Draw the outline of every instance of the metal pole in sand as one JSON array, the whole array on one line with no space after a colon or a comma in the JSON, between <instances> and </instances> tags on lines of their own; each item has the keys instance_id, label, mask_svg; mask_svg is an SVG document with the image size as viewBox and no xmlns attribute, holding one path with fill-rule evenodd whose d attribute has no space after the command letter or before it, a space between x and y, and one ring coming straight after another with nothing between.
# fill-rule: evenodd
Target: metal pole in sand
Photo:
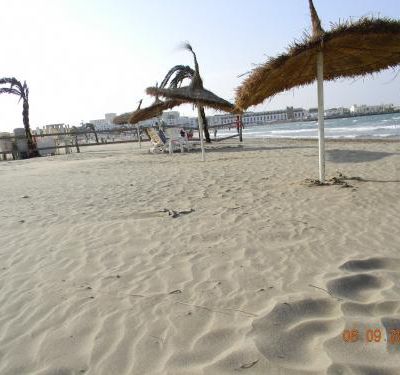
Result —
<instances>
[{"instance_id":1,"label":"metal pole in sand","mask_svg":"<svg viewBox=\"0 0 400 375\"><path fill-rule=\"evenodd\" d=\"M137 132L139 147L141 150L141 143L140 128L138 124L136 125L137 129Z\"/></svg>"},{"instance_id":2,"label":"metal pole in sand","mask_svg":"<svg viewBox=\"0 0 400 375\"><path fill-rule=\"evenodd\" d=\"M319 179L321 183L325 183L325 150L324 127L324 103L323 80L323 52L319 51L317 55L317 79L318 101L318 131L319 153Z\"/></svg>"}]
</instances>

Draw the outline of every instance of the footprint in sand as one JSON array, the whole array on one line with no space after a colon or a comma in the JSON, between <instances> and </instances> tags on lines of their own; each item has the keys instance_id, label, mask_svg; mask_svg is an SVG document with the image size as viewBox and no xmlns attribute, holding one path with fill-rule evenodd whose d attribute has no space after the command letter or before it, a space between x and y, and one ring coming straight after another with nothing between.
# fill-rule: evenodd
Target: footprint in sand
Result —
<instances>
[{"instance_id":1,"label":"footprint in sand","mask_svg":"<svg viewBox=\"0 0 400 375\"><path fill-rule=\"evenodd\" d=\"M393 315L400 312L400 301L392 300L389 301L367 303L349 302L344 302L341 306L342 311L345 316L353 317L352 316L361 318L366 317L378 317L386 315Z\"/></svg>"},{"instance_id":2,"label":"footprint in sand","mask_svg":"<svg viewBox=\"0 0 400 375\"><path fill-rule=\"evenodd\" d=\"M364 272L376 270L400 270L400 259L392 258L378 257L369 258L364 260L351 260L346 262L338 268L349 271L354 272L358 272L362 271Z\"/></svg>"},{"instance_id":3,"label":"footprint in sand","mask_svg":"<svg viewBox=\"0 0 400 375\"><path fill-rule=\"evenodd\" d=\"M333 296L342 297L348 301L353 301L366 303L376 301L381 292L393 286L390 279L384 271L400 271L400 259L381 257L374 257L361 260L352 260L344 262L338 269L349 272L351 273L326 282L328 290Z\"/></svg>"},{"instance_id":4,"label":"footprint in sand","mask_svg":"<svg viewBox=\"0 0 400 375\"><path fill-rule=\"evenodd\" d=\"M338 336L343 328L343 321L339 321L340 315L339 305L336 300L325 298L316 299L309 298L289 303L280 303L275 306L272 311L263 317L254 321L251 333L258 349L270 362L274 362L281 367L294 370L325 369L329 363L329 357L325 354L324 343L327 339Z\"/></svg>"},{"instance_id":5,"label":"footprint in sand","mask_svg":"<svg viewBox=\"0 0 400 375\"><path fill-rule=\"evenodd\" d=\"M382 278L369 274L358 274L354 275L341 277L328 281L327 286L328 290L332 296L345 298L346 299L355 301L368 302L370 298L374 295L374 291L378 292L386 287L387 283Z\"/></svg>"},{"instance_id":6,"label":"footprint in sand","mask_svg":"<svg viewBox=\"0 0 400 375\"><path fill-rule=\"evenodd\" d=\"M339 337L330 340L325 344L333 364L328 369L327 374L393 375L399 374L400 336L400 296L395 286L400 268L400 259L380 257L373 257L368 259L347 261L338 268L349 273L345 276L336 278L327 282L327 288L333 295L343 297L344 301L341 305L341 309L347 330L356 327L359 332L359 338L356 342L346 343ZM372 333L370 338L368 332Z\"/></svg>"}]
</instances>

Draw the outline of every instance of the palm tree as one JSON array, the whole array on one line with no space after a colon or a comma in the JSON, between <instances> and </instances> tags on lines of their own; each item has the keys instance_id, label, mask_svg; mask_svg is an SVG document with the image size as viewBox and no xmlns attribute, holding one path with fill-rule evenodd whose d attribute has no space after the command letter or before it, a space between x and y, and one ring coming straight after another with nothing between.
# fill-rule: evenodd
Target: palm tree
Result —
<instances>
[{"instance_id":1,"label":"palm tree","mask_svg":"<svg viewBox=\"0 0 400 375\"><path fill-rule=\"evenodd\" d=\"M7 94L13 94L19 96L19 102L22 98L23 104L23 112L22 110L23 121L28 147L28 157L32 157L39 156L36 145L31 133L29 121L29 90L25 80L23 84L15 78L13 77L11 78L4 78L0 79L0 85L10 84L10 87L0 87L0 94L6 93Z\"/></svg>"},{"instance_id":2,"label":"palm tree","mask_svg":"<svg viewBox=\"0 0 400 375\"><path fill-rule=\"evenodd\" d=\"M180 65L176 65L168 71L161 84L159 88L165 88L171 78L169 87L174 89L182 86L182 82L186 79L194 80L193 79L195 75L195 71L189 66ZM204 135L207 143L211 143L211 140L208 128L208 122L205 113L204 107L200 105L200 112L203 122ZM195 60L195 64L197 64L196 56L191 48L186 48L193 53Z\"/></svg>"}]
</instances>

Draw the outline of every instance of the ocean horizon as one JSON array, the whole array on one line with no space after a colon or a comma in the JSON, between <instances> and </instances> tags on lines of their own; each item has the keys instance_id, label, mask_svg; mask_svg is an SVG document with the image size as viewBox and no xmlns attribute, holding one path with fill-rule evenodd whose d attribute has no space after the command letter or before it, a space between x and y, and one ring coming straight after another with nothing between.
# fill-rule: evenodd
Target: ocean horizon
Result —
<instances>
[{"instance_id":1,"label":"ocean horizon","mask_svg":"<svg viewBox=\"0 0 400 375\"><path fill-rule=\"evenodd\" d=\"M325 119L325 138L346 139L365 138L400 138L400 113L385 114L345 118L329 119ZM248 126L243 129L243 138L308 138L313 139L318 137L318 121L299 122L275 123L262 125ZM236 128L222 129L218 131L218 137L222 137L232 135L236 132Z\"/></svg>"}]
</instances>

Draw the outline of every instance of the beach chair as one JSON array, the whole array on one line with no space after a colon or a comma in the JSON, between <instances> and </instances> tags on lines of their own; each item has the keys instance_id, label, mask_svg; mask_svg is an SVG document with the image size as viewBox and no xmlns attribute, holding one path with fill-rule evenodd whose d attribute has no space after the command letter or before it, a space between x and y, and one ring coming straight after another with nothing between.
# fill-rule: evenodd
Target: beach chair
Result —
<instances>
[{"instance_id":1,"label":"beach chair","mask_svg":"<svg viewBox=\"0 0 400 375\"><path fill-rule=\"evenodd\" d=\"M166 152L172 153L178 149L182 152L184 152L184 147L183 142L176 139L168 139L164 132L160 130L156 130L155 128L147 128L145 130L152 144L152 146L149 151L153 153Z\"/></svg>"},{"instance_id":2,"label":"beach chair","mask_svg":"<svg viewBox=\"0 0 400 375\"><path fill-rule=\"evenodd\" d=\"M169 140L171 140L175 142L179 142L183 144L184 149L187 149L187 151L190 151L195 143L189 141L187 135L186 131L183 138L180 132L180 129L176 128L167 128L166 130L166 134Z\"/></svg>"}]
</instances>

